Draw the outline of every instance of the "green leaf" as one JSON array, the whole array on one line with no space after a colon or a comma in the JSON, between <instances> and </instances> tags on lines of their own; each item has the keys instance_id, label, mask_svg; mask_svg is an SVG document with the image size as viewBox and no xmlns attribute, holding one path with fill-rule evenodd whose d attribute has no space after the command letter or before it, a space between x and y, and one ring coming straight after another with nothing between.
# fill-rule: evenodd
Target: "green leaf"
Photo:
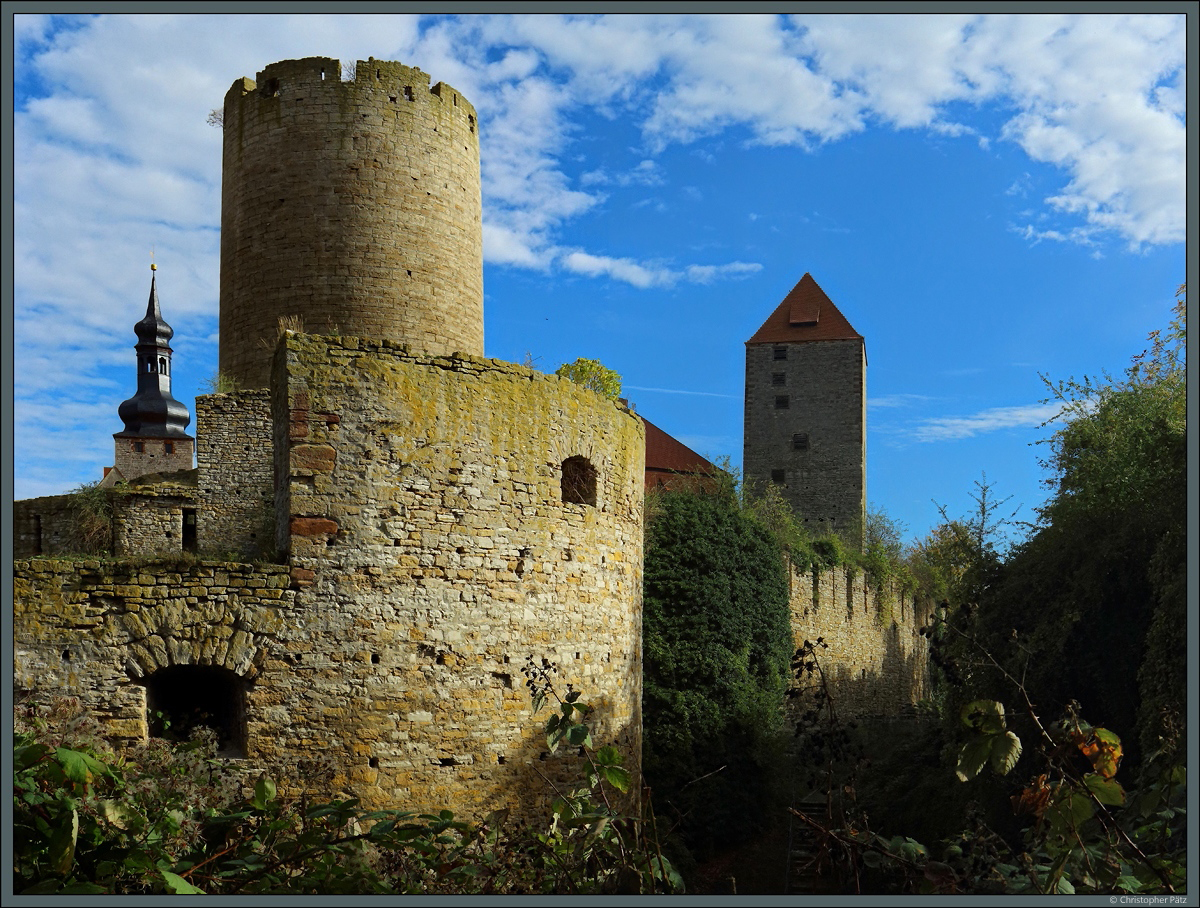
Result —
<instances>
[{"instance_id":1,"label":"green leaf","mask_svg":"<svg viewBox=\"0 0 1200 908\"><path fill-rule=\"evenodd\" d=\"M65 886L56 892L63 894L82 894L86 895L107 894L108 890L104 887L94 883L85 881L81 882L78 881Z\"/></svg>"},{"instance_id":2,"label":"green leaf","mask_svg":"<svg viewBox=\"0 0 1200 908\"><path fill-rule=\"evenodd\" d=\"M277 793L277 789L275 783L264 775L258 779L255 786L254 797L250 803L257 809L262 810L266 808L267 804L275 799Z\"/></svg>"},{"instance_id":3,"label":"green leaf","mask_svg":"<svg viewBox=\"0 0 1200 908\"><path fill-rule=\"evenodd\" d=\"M14 772L20 772L31 767L40 761L51 751L47 745L40 743L34 743L29 745L14 749Z\"/></svg>"},{"instance_id":4,"label":"green leaf","mask_svg":"<svg viewBox=\"0 0 1200 908\"><path fill-rule=\"evenodd\" d=\"M49 845L49 861L52 872L59 876L66 876L73 865L79 826L78 812L72 809L68 818L55 830Z\"/></svg>"},{"instance_id":5,"label":"green leaf","mask_svg":"<svg viewBox=\"0 0 1200 908\"><path fill-rule=\"evenodd\" d=\"M631 777L629 772L625 768L614 766L601 766L600 770L603 777L607 782L619 791L624 792L628 790L631 782Z\"/></svg>"},{"instance_id":6,"label":"green leaf","mask_svg":"<svg viewBox=\"0 0 1200 908\"><path fill-rule=\"evenodd\" d=\"M1108 779L1097 773L1090 773L1085 775L1083 780L1088 790L1092 792L1101 803L1108 806L1124 806L1126 799L1126 793L1120 784L1114 779Z\"/></svg>"},{"instance_id":7,"label":"green leaf","mask_svg":"<svg viewBox=\"0 0 1200 908\"><path fill-rule=\"evenodd\" d=\"M94 776L108 774L108 767L88 754L62 747L58 747L55 751L55 758L61 767L65 776L74 783L85 786L91 783Z\"/></svg>"},{"instance_id":8,"label":"green leaf","mask_svg":"<svg viewBox=\"0 0 1200 908\"><path fill-rule=\"evenodd\" d=\"M174 894L204 894L203 890L196 887L182 877L170 871L162 870L161 873L167 891Z\"/></svg>"},{"instance_id":9,"label":"green leaf","mask_svg":"<svg viewBox=\"0 0 1200 908\"><path fill-rule=\"evenodd\" d=\"M593 743L587 726L583 724L579 724L571 726L567 734L567 740L572 745L590 747Z\"/></svg>"},{"instance_id":10,"label":"green leaf","mask_svg":"<svg viewBox=\"0 0 1200 908\"><path fill-rule=\"evenodd\" d=\"M615 746L609 745L605 745L596 752L594 759L598 766L619 766L623 765L623 758L620 752Z\"/></svg>"},{"instance_id":11,"label":"green leaf","mask_svg":"<svg viewBox=\"0 0 1200 908\"><path fill-rule=\"evenodd\" d=\"M993 737L980 735L973 738L966 743L960 752L957 763L956 774L961 781L965 782L977 776L991 755Z\"/></svg>"},{"instance_id":12,"label":"green leaf","mask_svg":"<svg viewBox=\"0 0 1200 908\"><path fill-rule=\"evenodd\" d=\"M980 731L985 734L994 735L1002 734L1006 728L1003 703L992 700L975 700L963 706L961 712L961 720L966 727Z\"/></svg>"},{"instance_id":13,"label":"green leaf","mask_svg":"<svg viewBox=\"0 0 1200 908\"><path fill-rule=\"evenodd\" d=\"M1018 737L1010 730L1001 735L991 736L991 746L990 761L993 768L999 775L1006 775L1016 764L1022 752L1022 746Z\"/></svg>"},{"instance_id":14,"label":"green leaf","mask_svg":"<svg viewBox=\"0 0 1200 908\"><path fill-rule=\"evenodd\" d=\"M1091 800L1080 793L1072 790L1054 802L1047 810L1045 815L1048 821L1052 833L1061 836L1074 835L1083 824L1094 816L1094 807Z\"/></svg>"}]
</instances>

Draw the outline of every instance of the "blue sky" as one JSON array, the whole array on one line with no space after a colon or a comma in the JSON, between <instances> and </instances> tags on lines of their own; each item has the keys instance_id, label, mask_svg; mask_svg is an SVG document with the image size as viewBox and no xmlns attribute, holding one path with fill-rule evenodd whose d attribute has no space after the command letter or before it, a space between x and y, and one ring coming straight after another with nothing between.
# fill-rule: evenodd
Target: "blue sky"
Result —
<instances>
[{"instance_id":1,"label":"blue sky","mask_svg":"<svg viewBox=\"0 0 1200 908\"><path fill-rule=\"evenodd\" d=\"M1057 379L1122 370L1150 331L1166 325L1175 290L1185 279L1185 24L1183 16L755 16L677 17L145 16L55 17L15 16L14 217L15 497L57 494L99 477L112 460L118 406L135 388L133 325L145 311L152 249L164 315L175 330L174 394L188 406L216 367L221 133L205 121L232 82L276 60L313 55L401 60L462 91L480 113L485 235L485 354L544 369L587 355L619 371L638 412L708 457L741 461L744 343L804 273L809 271L862 335L868 352L868 499L920 537L940 520L935 501L962 515L982 473L1025 521L1045 498L1037 442L1050 434L1042 375Z\"/></svg>"}]
</instances>

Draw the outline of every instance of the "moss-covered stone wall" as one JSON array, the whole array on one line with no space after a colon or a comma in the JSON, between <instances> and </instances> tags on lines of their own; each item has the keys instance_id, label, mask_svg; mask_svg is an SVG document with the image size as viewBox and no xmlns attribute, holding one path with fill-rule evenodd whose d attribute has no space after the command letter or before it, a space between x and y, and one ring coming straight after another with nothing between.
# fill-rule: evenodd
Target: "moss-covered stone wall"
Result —
<instances>
[{"instance_id":1,"label":"moss-covered stone wall","mask_svg":"<svg viewBox=\"0 0 1200 908\"><path fill-rule=\"evenodd\" d=\"M642 530L644 441L642 421L612 402L571 382L521 367L481 358L418 355L384 342L289 334L276 352L273 397L281 527L301 610L312 633L324 636L322 651L295 667L330 704L320 724L295 721L300 699L280 704L294 719L273 743L286 752L318 748L341 755L348 784L370 801L429 806L544 808L553 794L533 767L553 779L568 771L558 758L543 759L545 745L531 712L521 669L529 656L558 662L560 684L573 683L596 705L597 738L622 744L636 767L640 756ZM564 500L562 463L572 457L582 457L595 469L594 505Z\"/></svg>"},{"instance_id":2,"label":"moss-covered stone wall","mask_svg":"<svg viewBox=\"0 0 1200 908\"><path fill-rule=\"evenodd\" d=\"M870 583L863 571L839 568L818 572L791 571L791 617L795 646L822 638L829 648L817 652L830 683L831 692L840 716L884 716L901 714L929 695L928 640L919 633L929 620L932 608L892 585L880 588Z\"/></svg>"}]
</instances>

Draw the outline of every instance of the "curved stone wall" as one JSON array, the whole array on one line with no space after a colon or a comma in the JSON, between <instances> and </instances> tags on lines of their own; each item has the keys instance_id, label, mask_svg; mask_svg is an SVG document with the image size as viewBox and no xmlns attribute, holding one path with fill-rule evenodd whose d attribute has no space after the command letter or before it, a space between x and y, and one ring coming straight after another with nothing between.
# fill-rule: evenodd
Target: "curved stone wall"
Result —
<instances>
[{"instance_id":1,"label":"curved stone wall","mask_svg":"<svg viewBox=\"0 0 1200 908\"><path fill-rule=\"evenodd\" d=\"M429 352L483 355L482 246L478 127L474 108L454 89L441 82L430 88L428 74L396 62L358 61L353 78L344 80L338 59L314 57L270 64L254 80L238 79L225 96L221 244L220 369L247 389L265 387L280 317L299 316L298 330L386 339Z\"/></svg>"},{"instance_id":2,"label":"curved stone wall","mask_svg":"<svg viewBox=\"0 0 1200 908\"><path fill-rule=\"evenodd\" d=\"M540 775L565 782L580 778L562 757L544 757L543 715L535 720L521 670L528 657L558 662L560 686L573 682L596 707L596 740L621 744L636 770L640 757L642 524L645 444L641 420L612 402L569 381L490 359L414 355L386 343L292 334L277 349L272 387L280 522L311 652L289 669L294 681L278 708L289 718L250 746L273 758L314 750L336 755L344 784L369 802L431 807L451 804L472 812L507 805L528 816L544 810L553 794ZM584 457L595 470L595 504L575 503L563 492L562 463ZM316 695L331 706L318 717L308 707Z\"/></svg>"}]
</instances>

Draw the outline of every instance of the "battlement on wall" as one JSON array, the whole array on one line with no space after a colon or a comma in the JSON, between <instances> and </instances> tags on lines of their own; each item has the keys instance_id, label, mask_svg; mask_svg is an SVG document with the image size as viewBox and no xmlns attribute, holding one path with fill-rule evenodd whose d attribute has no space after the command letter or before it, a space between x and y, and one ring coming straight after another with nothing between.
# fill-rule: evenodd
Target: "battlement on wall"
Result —
<instances>
[{"instance_id":1,"label":"battlement on wall","mask_svg":"<svg viewBox=\"0 0 1200 908\"><path fill-rule=\"evenodd\" d=\"M861 570L837 568L818 572L791 571L790 586L791 621L795 646L822 638L828 648L818 652L839 716L899 716L930 694L928 666L928 640L920 632L929 622L933 606L894 586L876 587Z\"/></svg>"},{"instance_id":2,"label":"battlement on wall","mask_svg":"<svg viewBox=\"0 0 1200 908\"><path fill-rule=\"evenodd\" d=\"M235 81L226 96L227 103L230 99L264 100L296 96L301 90L306 95L323 90L353 94L386 92L390 101L440 103L446 105L446 112L459 116L473 132L476 125L476 110L457 90L442 81L430 86L431 76L419 69L394 61L377 60L373 58L355 63L353 79L344 79L341 60L322 56L269 63L253 80L244 77Z\"/></svg>"}]
</instances>

